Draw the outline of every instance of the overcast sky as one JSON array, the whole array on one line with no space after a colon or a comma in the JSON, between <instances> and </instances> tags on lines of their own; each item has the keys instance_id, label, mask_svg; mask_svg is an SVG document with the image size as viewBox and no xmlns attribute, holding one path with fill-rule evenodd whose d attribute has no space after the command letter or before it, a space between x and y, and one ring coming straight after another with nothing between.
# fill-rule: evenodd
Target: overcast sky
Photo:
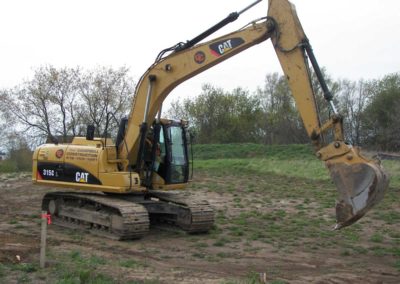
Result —
<instances>
[{"instance_id":1,"label":"overcast sky","mask_svg":"<svg viewBox=\"0 0 400 284\"><path fill-rule=\"evenodd\" d=\"M0 0L0 88L10 88L31 78L34 70L40 66L51 64L56 67L74 67L79 66L90 69L99 66L110 66L116 68L126 66L130 68L133 79L137 81L141 75L154 60L159 51L178 42L191 39L225 17L231 12L240 11L254 0L185 0L162 0L144 1L120 0ZM400 45L400 0L293 0L304 29L312 45L320 65L325 67L330 75L336 79L347 78L352 80L380 78L386 74L400 71L400 57L398 53ZM252 92L262 85L266 74L281 71L270 42L267 41L240 54L184 83L173 91L167 102L186 96L200 93L202 84L207 82L230 91L237 86L245 87ZM252 20L266 15L269 2L265 0L244 14L234 23L229 25L215 35L221 35L240 28Z\"/></svg>"}]
</instances>

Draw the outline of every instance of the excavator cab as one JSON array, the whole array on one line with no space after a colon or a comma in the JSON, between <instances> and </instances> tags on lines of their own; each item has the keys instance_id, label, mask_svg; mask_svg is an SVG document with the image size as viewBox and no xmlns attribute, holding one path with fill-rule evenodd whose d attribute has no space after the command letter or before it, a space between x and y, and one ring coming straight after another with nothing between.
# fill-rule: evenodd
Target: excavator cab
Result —
<instances>
[{"instance_id":1,"label":"excavator cab","mask_svg":"<svg viewBox=\"0 0 400 284\"><path fill-rule=\"evenodd\" d=\"M162 178L165 180L166 184L186 183L188 182L189 170L188 151L185 127L179 122L171 121L162 125L159 142L160 146L160 157L161 159L160 166L164 166L159 172Z\"/></svg>"},{"instance_id":2,"label":"excavator cab","mask_svg":"<svg viewBox=\"0 0 400 284\"><path fill-rule=\"evenodd\" d=\"M187 123L183 121L178 121L162 119L162 120L154 122L149 132L148 132L145 146L144 171L144 181L147 186L151 188L160 188L162 184L166 185L177 184L184 184L188 183L189 173L188 144L187 137Z\"/></svg>"}]
</instances>

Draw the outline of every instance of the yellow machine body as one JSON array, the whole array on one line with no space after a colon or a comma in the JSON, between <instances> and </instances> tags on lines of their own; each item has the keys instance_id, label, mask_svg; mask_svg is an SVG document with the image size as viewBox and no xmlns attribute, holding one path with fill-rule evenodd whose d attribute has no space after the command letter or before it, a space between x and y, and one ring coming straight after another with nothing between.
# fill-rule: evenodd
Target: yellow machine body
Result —
<instances>
[{"instance_id":1,"label":"yellow machine body","mask_svg":"<svg viewBox=\"0 0 400 284\"><path fill-rule=\"evenodd\" d=\"M109 139L100 138L88 139L81 137L75 138L71 144L46 144L37 148L33 157L33 174L32 178L35 183L59 187L124 194L136 192L145 192L153 190L172 190L186 188L188 163L186 145L181 149L174 149L170 146L178 143L168 143L163 140L184 139L185 127L180 123L176 123L175 128L169 126L172 122L161 120L157 115L161 110L163 101L178 84L267 39L271 39L283 71L288 80L291 91L311 142L314 144L317 157L326 163L339 194L337 205L337 228L347 226L359 219L374 205L381 200L388 185L388 178L383 169L378 163L361 155L358 149L344 143L344 137L341 117L336 111L329 93L325 97L332 108L333 114L328 121L321 123L312 86L308 58L309 58L323 89L325 84L309 44L296 13L294 6L287 0L269 0L268 17L253 22L241 29L208 41L191 45L179 45L167 55L159 57L142 76L137 84L130 114L122 131L122 137L117 145ZM170 169L162 174L155 170L157 143L163 146ZM328 131L333 131L334 140L326 145L322 136ZM149 137L153 128L162 127L160 134ZM151 159L146 163L145 149L152 149ZM175 165L177 157L183 160ZM176 171L182 178L175 178ZM175 152L179 152L179 156L173 157Z\"/></svg>"}]
</instances>

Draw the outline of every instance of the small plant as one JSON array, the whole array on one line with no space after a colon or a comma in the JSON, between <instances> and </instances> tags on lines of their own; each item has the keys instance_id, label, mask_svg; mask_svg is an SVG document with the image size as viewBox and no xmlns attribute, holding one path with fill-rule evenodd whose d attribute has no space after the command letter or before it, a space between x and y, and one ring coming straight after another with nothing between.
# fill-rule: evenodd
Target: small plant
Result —
<instances>
[{"instance_id":1,"label":"small plant","mask_svg":"<svg viewBox=\"0 0 400 284\"><path fill-rule=\"evenodd\" d=\"M228 239L227 239L223 237L217 240L217 241L213 243L214 246L221 247L225 246L225 244L229 242Z\"/></svg>"},{"instance_id":2,"label":"small plant","mask_svg":"<svg viewBox=\"0 0 400 284\"><path fill-rule=\"evenodd\" d=\"M351 229L348 230L344 232L344 236L346 239L347 240L351 242L355 242L354 243L359 241L360 239L360 235L351 228Z\"/></svg>"},{"instance_id":3,"label":"small plant","mask_svg":"<svg viewBox=\"0 0 400 284\"><path fill-rule=\"evenodd\" d=\"M127 259L123 260L120 260L119 263L120 266L128 268L135 268L144 267L145 265L138 261L133 259Z\"/></svg>"},{"instance_id":4,"label":"small plant","mask_svg":"<svg viewBox=\"0 0 400 284\"><path fill-rule=\"evenodd\" d=\"M204 248L208 247L208 244L204 242L201 242L194 244L193 247L198 248Z\"/></svg>"},{"instance_id":5,"label":"small plant","mask_svg":"<svg viewBox=\"0 0 400 284\"><path fill-rule=\"evenodd\" d=\"M366 254L368 253L368 249L364 248L365 247L356 246L352 248L354 252L361 254Z\"/></svg>"},{"instance_id":6,"label":"small plant","mask_svg":"<svg viewBox=\"0 0 400 284\"><path fill-rule=\"evenodd\" d=\"M351 252L350 251L346 249L347 250L342 251L341 255L344 256L350 256L351 254Z\"/></svg>"},{"instance_id":7,"label":"small plant","mask_svg":"<svg viewBox=\"0 0 400 284\"><path fill-rule=\"evenodd\" d=\"M372 251L375 256L383 256L388 254L387 248L386 250L384 247L376 246L371 248Z\"/></svg>"},{"instance_id":8,"label":"small plant","mask_svg":"<svg viewBox=\"0 0 400 284\"><path fill-rule=\"evenodd\" d=\"M287 284L288 282L281 280L272 280L272 281L268 283L270 284Z\"/></svg>"},{"instance_id":9,"label":"small plant","mask_svg":"<svg viewBox=\"0 0 400 284\"><path fill-rule=\"evenodd\" d=\"M0 264L0 278L4 277L6 274L6 270L5 266L1 263Z\"/></svg>"},{"instance_id":10,"label":"small plant","mask_svg":"<svg viewBox=\"0 0 400 284\"><path fill-rule=\"evenodd\" d=\"M394 263L394 267L400 272L400 260L398 260Z\"/></svg>"},{"instance_id":11,"label":"small plant","mask_svg":"<svg viewBox=\"0 0 400 284\"><path fill-rule=\"evenodd\" d=\"M16 270L28 273L31 273L37 271L38 269L37 265L35 265L31 263L19 263L21 264L16 264L11 267L12 270Z\"/></svg>"},{"instance_id":12,"label":"small plant","mask_svg":"<svg viewBox=\"0 0 400 284\"><path fill-rule=\"evenodd\" d=\"M245 234L243 228L235 226L233 226L229 228L230 232L229 234L233 236L244 236Z\"/></svg>"},{"instance_id":13,"label":"small plant","mask_svg":"<svg viewBox=\"0 0 400 284\"><path fill-rule=\"evenodd\" d=\"M57 280L57 284L62 284L83 283L109 284L114 283L113 279L110 277L102 274L98 274L88 269L79 269L72 271L72 270L64 272L64 275L60 277L58 281Z\"/></svg>"},{"instance_id":14,"label":"small plant","mask_svg":"<svg viewBox=\"0 0 400 284\"><path fill-rule=\"evenodd\" d=\"M92 256L87 260L88 264L92 266L103 265L107 264L107 262L105 258L101 258L97 256Z\"/></svg>"},{"instance_id":15,"label":"small plant","mask_svg":"<svg viewBox=\"0 0 400 284\"><path fill-rule=\"evenodd\" d=\"M70 254L71 259L75 260L79 260L79 262L82 258L81 255L79 251L72 251Z\"/></svg>"},{"instance_id":16,"label":"small plant","mask_svg":"<svg viewBox=\"0 0 400 284\"><path fill-rule=\"evenodd\" d=\"M255 272L251 272L247 275L246 282L248 284L256 284L260 283L260 274Z\"/></svg>"},{"instance_id":17,"label":"small plant","mask_svg":"<svg viewBox=\"0 0 400 284\"><path fill-rule=\"evenodd\" d=\"M193 253L192 256L198 258L199 258L203 259L207 256L203 253L195 252L197 253Z\"/></svg>"},{"instance_id":18,"label":"small plant","mask_svg":"<svg viewBox=\"0 0 400 284\"><path fill-rule=\"evenodd\" d=\"M382 243L384 238L383 235L379 234L380 233L376 233L372 235L370 239L370 241L377 243Z\"/></svg>"},{"instance_id":19,"label":"small plant","mask_svg":"<svg viewBox=\"0 0 400 284\"><path fill-rule=\"evenodd\" d=\"M18 224L18 220L12 219L14 220L11 220L7 223L11 225Z\"/></svg>"}]
</instances>

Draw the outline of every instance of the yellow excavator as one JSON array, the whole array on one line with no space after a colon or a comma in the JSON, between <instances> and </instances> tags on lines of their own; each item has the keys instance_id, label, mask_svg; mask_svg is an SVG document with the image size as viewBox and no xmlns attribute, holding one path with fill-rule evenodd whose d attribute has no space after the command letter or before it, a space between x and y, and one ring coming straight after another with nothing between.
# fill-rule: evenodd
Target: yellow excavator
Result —
<instances>
[{"instance_id":1,"label":"yellow excavator","mask_svg":"<svg viewBox=\"0 0 400 284\"><path fill-rule=\"evenodd\" d=\"M381 200L388 186L389 178L379 163L363 156L357 148L345 143L341 117L334 105L332 95L328 89L309 42L302 28L293 5L288 0L269 0L268 16L251 22L241 29L205 42L201 42L216 31L238 18L241 14L262 0L258 0L239 12L234 12L198 36L186 42L177 44L160 52L155 61L142 76L136 87L129 117L121 121L115 143L106 135L101 138L94 137L94 128L88 125L86 137L75 137L71 144L52 143L41 145L34 151L32 181L39 185L76 189L72 191L57 191L48 193L43 197L42 208L51 214L54 223L63 226L88 230L93 233L116 239L127 239L143 237L149 229L150 221L160 221L173 224L188 232L207 232L214 224L214 211L206 200L195 198L185 190L189 180L188 134L186 122L160 118L163 101L177 85L223 61L261 42L271 39L309 137L315 148L316 156L325 163L337 188L338 198L336 205L336 230L349 225L363 216L367 211ZM321 123L311 82L310 62L331 112L328 120ZM324 137L329 131L333 137L332 142L324 142Z\"/></svg>"}]
</instances>

